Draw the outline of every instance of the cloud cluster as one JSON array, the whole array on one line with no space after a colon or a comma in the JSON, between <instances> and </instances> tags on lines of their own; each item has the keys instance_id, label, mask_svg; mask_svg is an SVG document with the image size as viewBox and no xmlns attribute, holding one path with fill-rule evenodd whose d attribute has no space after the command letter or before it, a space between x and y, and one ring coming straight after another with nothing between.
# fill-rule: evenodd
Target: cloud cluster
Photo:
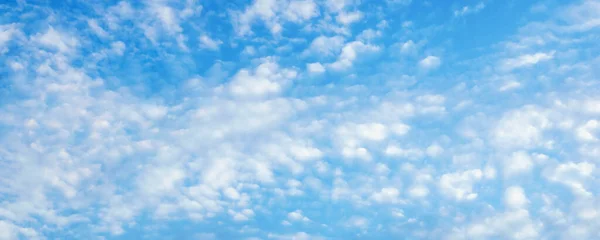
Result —
<instances>
[{"instance_id":1,"label":"cloud cluster","mask_svg":"<svg viewBox=\"0 0 600 240\"><path fill-rule=\"evenodd\" d=\"M471 30L457 16L477 20L487 9L510 10L503 4L484 2L439 14L434 3L407 1L370 2L349 0L257 0L235 3L154 0L145 2L87 3L75 1L73 10L42 3L1 3L0 9L13 9L0 15L0 167L0 239L112 239L136 237L154 239L192 237L208 239L597 239L600 233L598 160L600 156L600 97L598 43L598 1L591 0L540 7L522 3L514 5L529 22L509 31L498 32L499 39L480 38L475 47L453 41ZM421 17L397 12L430 9L436 14Z\"/></svg>"}]
</instances>

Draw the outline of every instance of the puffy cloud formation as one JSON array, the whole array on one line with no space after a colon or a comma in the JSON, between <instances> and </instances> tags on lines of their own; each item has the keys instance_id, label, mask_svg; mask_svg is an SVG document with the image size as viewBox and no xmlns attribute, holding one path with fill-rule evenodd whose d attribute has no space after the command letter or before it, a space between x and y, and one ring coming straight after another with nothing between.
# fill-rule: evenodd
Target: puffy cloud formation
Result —
<instances>
[{"instance_id":1,"label":"puffy cloud formation","mask_svg":"<svg viewBox=\"0 0 600 240\"><path fill-rule=\"evenodd\" d=\"M599 159L600 155L600 56L599 2L595 0L545 3L487 1L474 3L400 0L374 1L338 0L152 1L69 1L68 8L49 1L2 1L0 28L0 239L387 239L598 239L600 235ZM489 11L500 13L493 24L485 14Z\"/></svg>"}]
</instances>

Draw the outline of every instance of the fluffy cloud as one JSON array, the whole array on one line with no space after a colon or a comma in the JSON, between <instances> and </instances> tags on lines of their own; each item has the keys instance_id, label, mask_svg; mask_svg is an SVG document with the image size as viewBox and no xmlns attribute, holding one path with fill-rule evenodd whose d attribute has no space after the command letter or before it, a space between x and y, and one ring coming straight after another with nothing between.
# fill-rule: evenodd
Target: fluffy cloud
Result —
<instances>
[{"instance_id":1,"label":"fluffy cloud","mask_svg":"<svg viewBox=\"0 0 600 240\"><path fill-rule=\"evenodd\" d=\"M270 239L285 240L303 240L318 239L316 240L322 239L326 239L322 237L317 235L311 235L305 232L296 232L298 233L288 234L268 234L268 238Z\"/></svg>"},{"instance_id":2,"label":"fluffy cloud","mask_svg":"<svg viewBox=\"0 0 600 240\"><path fill-rule=\"evenodd\" d=\"M317 62L315 63L311 63L307 64L307 69L310 73L317 74L322 73L326 71L323 65Z\"/></svg>"},{"instance_id":3,"label":"fluffy cloud","mask_svg":"<svg viewBox=\"0 0 600 240\"><path fill-rule=\"evenodd\" d=\"M8 50L6 47L7 43L16 35L17 31L17 30L14 24L8 24L4 25L0 25L0 54L5 54Z\"/></svg>"},{"instance_id":4,"label":"fluffy cloud","mask_svg":"<svg viewBox=\"0 0 600 240\"><path fill-rule=\"evenodd\" d=\"M346 25L351 24L360 20L362 16L362 13L357 11L353 12L340 12L336 17L336 21L342 24Z\"/></svg>"},{"instance_id":5,"label":"fluffy cloud","mask_svg":"<svg viewBox=\"0 0 600 240\"><path fill-rule=\"evenodd\" d=\"M454 16L457 17L464 16L470 14L476 13L484 9L485 8L485 4L482 2L481 2L474 6L465 6L458 10L455 10L454 12Z\"/></svg>"},{"instance_id":6,"label":"fluffy cloud","mask_svg":"<svg viewBox=\"0 0 600 240\"><path fill-rule=\"evenodd\" d=\"M375 202L382 203L395 203L399 201L398 197L400 193L398 189L393 187L385 187L387 188L383 188L378 192L376 192L371 195L371 197Z\"/></svg>"},{"instance_id":7,"label":"fluffy cloud","mask_svg":"<svg viewBox=\"0 0 600 240\"><path fill-rule=\"evenodd\" d=\"M600 123L596 120L589 120L584 124L576 129L576 134L577 138L581 141L588 142L593 142L598 141L598 138L594 135L597 135L594 133L600 129Z\"/></svg>"},{"instance_id":8,"label":"fluffy cloud","mask_svg":"<svg viewBox=\"0 0 600 240\"><path fill-rule=\"evenodd\" d=\"M289 20L293 22L299 22L308 20L319 15L319 11L318 7L314 1L310 0L301 0L299 1L291 1L286 9L283 14Z\"/></svg>"},{"instance_id":9,"label":"fluffy cloud","mask_svg":"<svg viewBox=\"0 0 600 240\"><path fill-rule=\"evenodd\" d=\"M500 64L500 69L507 71L520 68L529 67L538 64L538 63L551 60L554 56L554 52L541 52L533 54L527 54L516 57L503 60Z\"/></svg>"},{"instance_id":10,"label":"fluffy cloud","mask_svg":"<svg viewBox=\"0 0 600 240\"><path fill-rule=\"evenodd\" d=\"M552 169L548 169L546 176L550 181L560 183L570 188L573 193L580 196L591 196L592 194L586 187L587 183L595 170L595 165L591 163L587 162L573 163L575 162L567 162L559 165Z\"/></svg>"},{"instance_id":11,"label":"fluffy cloud","mask_svg":"<svg viewBox=\"0 0 600 240\"><path fill-rule=\"evenodd\" d=\"M529 201L525 195L524 191L521 187L517 186L511 186L506 189L504 193L504 201L506 206L510 208L516 209L520 209L525 207L528 203Z\"/></svg>"},{"instance_id":12,"label":"fluffy cloud","mask_svg":"<svg viewBox=\"0 0 600 240\"><path fill-rule=\"evenodd\" d=\"M523 108L508 112L499 120L496 126L492 131L492 141L500 147L506 148L523 147L527 148L544 144L543 139L544 130L550 128L552 124L546 112L533 106L525 106Z\"/></svg>"},{"instance_id":13,"label":"fluffy cloud","mask_svg":"<svg viewBox=\"0 0 600 240\"><path fill-rule=\"evenodd\" d=\"M483 175L482 170L477 169L460 172L450 173L442 175L439 181L439 187L443 194L458 201L473 200L477 198L478 194L474 192L473 188L476 183L481 180Z\"/></svg>"},{"instance_id":14,"label":"fluffy cloud","mask_svg":"<svg viewBox=\"0 0 600 240\"><path fill-rule=\"evenodd\" d=\"M252 25L257 21L262 21L269 29L272 34L279 34L282 30L282 25L286 22L281 19L292 22L299 23L309 20L319 15L319 9L314 1L310 0L273 1L271 0L256 0L243 11L235 11L233 14L233 23L238 35L247 35L252 33Z\"/></svg>"},{"instance_id":15,"label":"fluffy cloud","mask_svg":"<svg viewBox=\"0 0 600 240\"><path fill-rule=\"evenodd\" d=\"M408 1L302 0L258 0L237 4L221 4L188 0L179 2L165 1L98 3L83 11L76 1L70 11L46 4L23 2L1 6L6 9L0 29L0 193L0 239L94 238L113 239L144 231L144 238L175 238L182 232L201 239L356 239L366 238L457 239L592 239L600 233L597 160L600 155L598 77L598 44L598 3L590 1L536 5L532 11L513 5L530 23L507 24L511 31L494 32L484 41L464 29L464 21L478 21L487 2L449 9L435 18L435 25L427 15L401 13L421 10L429 4ZM469 35L479 45L465 53L464 42L446 41ZM187 228L202 222L202 229Z\"/></svg>"},{"instance_id":16,"label":"fluffy cloud","mask_svg":"<svg viewBox=\"0 0 600 240\"><path fill-rule=\"evenodd\" d=\"M332 69L337 71L341 71L349 68L353 66L353 62L357 59L358 55L372 52L376 52L380 49L378 46L367 44L359 41L355 41L346 44L342 49L341 53L338 57L337 61L334 62L328 65Z\"/></svg>"},{"instance_id":17,"label":"fluffy cloud","mask_svg":"<svg viewBox=\"0 0 600 240\"><path fill-rule=\"evenodd\" d=\"M222 44L222 41L218 40L211 39L210 37L206 35L203 35L199 37L200 45L201 48L205 48L211 50L218 50L220 45Z\"/></svg>"},{"instance_id":18,"label":"fluffy cloud","mask_svg":"<svg viewBox=\"0 0 600 240\"><path fill-rule=\"evenodd\" d=\"M426 186L421 185L417 185L415 186L414 186L409 189L408 188L408 193L411 197L418 198L423 198L428 196L430 191L429 190Z\"/></svg>"},{"instance_id":19,"label":"fluffy cloud","mask_svg":"<svg viewBox=\"0 0 600 240\"><path fill-rule=\"evenodd\" d=\"M335 36L329 37L323 36L319 36L312 40L310 45L305 52L305 54L313 54L321 56L329 56L337 54L344 45L344 38L340 36Z\"/></svg>"},{"instance_id":20,"label":"fluffy cloud","mask_svg":"<svg viewBox=\"0 0 600 240\"><path fill-rule=\"evenodd\" d=\"M38 34L35 36L33 38L42 45L49 48L53 50L57 50L61 52L66 52L73 51L76 46L77 46L78 42L76 38L68 35L67 33L63 33L56 31L53 27L49 27L47 31L42 34Z\"/></svg>"},{"instance_id":21,"label":"fluffy cloud","mask_svg":"<svg viewBox=\"0 0 600 240\"><path fill-rule=\"evenodd\" d=\"M293 222L302 221L306 222L311 220L308 219L308 218L303 215L301 210L298 210L291 212L287 214L288 219Z\"/></svg>"},{"instance_id":22,"label":"fluffy cloud","mask_svg":"<svg viewBox=\"0 0 600 240\"><path fill-rule=\"evenodd\" d=\"M400 50L402 54L411 54L415 53L417 48L415 43L411 40L409 40L401 44Z\"/></svg>"},{"instance_id":23,"label":"fluffy cloud","mask_svg":"<svg viewBox=\"0 0 600 240\"><path fill-rule=\"evenodd\" d=\"M295 70L283 68L282 70L277 63L267 60L267 61L259 65L252 71L245 69L240 70L233 78L228 87L230 92L235 96L246 97L262 96L281 92L284 86L296 77L297 74Z\"/></svg>"},{"instance_id":24,"label":"fluffy cloud","mask_svg":"<svg viewBox=\"0 0 600 240\"><path fill-rule=\"evenodd\" d=\"M526 152L520 151L519 152L515 152L504 160L504 172L506 176L510 176L518 174L522 174L531 171L533 164L533 160Z\"/></svg>"},{"instance_id":25,"label":"fluffy cloud","mask_svg":"<svg viewBox=\"0 0 600 240\"><path fill-rule=\"evenodd\" d=\"M437 68L441 65L441 61L439 57L435 56L428 56L424 58L418 63L420 69L427 71L432 70L433 70Z\"/></svg>"}]
</instances>

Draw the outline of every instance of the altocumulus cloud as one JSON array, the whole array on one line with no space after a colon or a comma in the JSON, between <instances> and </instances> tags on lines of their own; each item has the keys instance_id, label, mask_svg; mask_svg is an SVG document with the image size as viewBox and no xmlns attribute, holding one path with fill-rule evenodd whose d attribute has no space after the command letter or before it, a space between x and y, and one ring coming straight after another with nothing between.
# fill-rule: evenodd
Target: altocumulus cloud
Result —
<instances>
[{"instance_id":1,"label":"altocumulus cloud","mask_svg":"<svg viewBox=\"0 0 600 240\"><path fill-rule=\"evenodd\" d=\"M493 1L474 2L416 1L262 0L238 1L234 4L217 1L72 1L64 4L20 1L0 3L0 87L0 239L462 239L600 239L600 139L600 55L599 1L593 0L505 4ZM493 20L484 15L492 11L500 13Z\"/></svg>"}]
</instances>

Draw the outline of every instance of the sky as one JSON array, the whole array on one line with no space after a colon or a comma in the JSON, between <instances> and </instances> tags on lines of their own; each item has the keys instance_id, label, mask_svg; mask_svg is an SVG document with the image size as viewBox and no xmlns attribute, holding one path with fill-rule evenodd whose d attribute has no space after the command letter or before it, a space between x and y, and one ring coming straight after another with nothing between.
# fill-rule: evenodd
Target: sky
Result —
<instances>
[{"instance_id":1,"label":"sky","mask_svg":"<svg viewBox=\"0 0 600 240\"><path fill-rule=\"evenodd\" d=\"M600 57L600 0L550 0L546 1L494 0L369 0L95 1L1 1L0 6L0 240L27 239L295 239L441 239L445 240L512 239L600 239Z\"/></svg>"}]
</instances>

